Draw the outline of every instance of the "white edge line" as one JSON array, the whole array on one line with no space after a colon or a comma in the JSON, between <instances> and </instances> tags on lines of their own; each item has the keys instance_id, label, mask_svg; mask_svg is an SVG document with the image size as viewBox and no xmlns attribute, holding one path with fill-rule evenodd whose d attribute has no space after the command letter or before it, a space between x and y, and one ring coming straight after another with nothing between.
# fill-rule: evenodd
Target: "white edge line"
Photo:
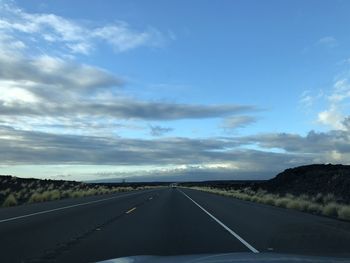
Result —
<instances>
[{"instance_id":1,"label":"white edge line","mask_svg":"<svg viewBox=\"0 0 350 263\"><path fill-rule=\"evenodd\" d=\"M135 209L136 211L136 207L134 207L130 209L125 213L128 214L134 211Z\"/></svg>"},{"instance_id":2,"label":"white edge line","mask_svg":"<svg viewBox=\"0 0 350 263\"><path fill-rule=\"evenodd\" d=\"M67 209L75 207L82 206L86 205L100 202L118 198L132 195L141 193L139 192L133 192L135 193L130 193L122 195L115 196L108 198L101 199L93 201L82 203L66 206L53 209L47 210L42 211L15 217L0 220L0 223L2 223L19 219L33 216L37 215L44 214L56 211Z\"/></svg>"},{"instance_id":3,"label":"white edge line","mask_svg":"<svg viewBox=\"0 0 350 263\"><path fill-rule=\"evenodd\" d=\"M226 230L232 235L236 238L242 243L250 250L254 253L259 253L259 251L252 246L242 238L236 233L228 227L218 219L210 213L195 201L185 193L179 189L177 189L195 204L208 215L213 219Z\"/></svg>"}]
</instances>

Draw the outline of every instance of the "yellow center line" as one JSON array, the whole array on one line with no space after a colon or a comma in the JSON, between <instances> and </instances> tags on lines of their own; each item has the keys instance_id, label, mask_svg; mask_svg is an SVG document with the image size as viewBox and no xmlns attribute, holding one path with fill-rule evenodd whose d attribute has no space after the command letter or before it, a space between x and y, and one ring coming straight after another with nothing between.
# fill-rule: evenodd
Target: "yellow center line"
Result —
<instances>
[{"instance_id":1,"label":"yellow center line","mask_svg":"<svg viewBox=\"0 0 350 263\"><path fill-rule=\"evenodd\" d=\"M128 214L135 210L137 208L135 207L131 209L126 212L126 214Z\"/></svg>"}]
</instances>

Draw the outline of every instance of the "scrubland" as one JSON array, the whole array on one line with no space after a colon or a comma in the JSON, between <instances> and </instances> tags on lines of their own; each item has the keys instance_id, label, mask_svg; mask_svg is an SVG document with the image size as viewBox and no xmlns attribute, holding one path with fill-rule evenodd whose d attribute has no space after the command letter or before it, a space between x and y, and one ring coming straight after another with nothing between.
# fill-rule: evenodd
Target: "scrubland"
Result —
<instances>
[{"instance_id":1,"label":"scrubland","mask_svg":"<svg viewBox=\"0 0 350 263\"><path fill-rule=\"evenodd\" d=\"M101 195L120 192L149 188L151 186L137 186L133 187L127 186L102 185L96 184L91 184L72 181L65 181L30 179L26 179L9 176L0 176L0 204L4 207L16 206L20 204L41 202L48 201L57 200L65 198L74 198L97 195Z\"/></svg>"},{"instance_id":2,"label":"scrubland","mask_svg":"<svg viewBox=\"0 0 350 263\"><path fill-rule=\"evenodd\" d=\"M288 194L290 193L282 194L274 194L262 189L254 190L248 187L240 189L222 189L210 187L194 187L196 186L190 188L199 190L248 201L281 207L284 208L297 210L305 212L333 217L345 220L350 220L350 205L345 203L340 203L336 197L332 194L323 194L319 193L316 195L308 195L304 194L298 195Z\"/></svg>"}]
</instances>

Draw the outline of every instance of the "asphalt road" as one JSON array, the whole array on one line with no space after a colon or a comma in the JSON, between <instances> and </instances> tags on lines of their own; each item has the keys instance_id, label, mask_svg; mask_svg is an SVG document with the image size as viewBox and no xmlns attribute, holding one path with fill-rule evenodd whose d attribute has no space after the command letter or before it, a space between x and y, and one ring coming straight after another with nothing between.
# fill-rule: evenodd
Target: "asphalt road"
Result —
<instances>
[{"instance_id":1,"label":"asphalt road","mask_svg":"<svg viewBox=\"0 0 350 263\"><path fill-rule=\"evenodd\" d=\"M242 252L260 253L265 252L272 252L328 256L350 257L350 223L290 210L248 202L188 189L160 188L105 196L65 200L0 209L0 262L88 262L133 255L167 255Z\"/></svg>"}]
</instances>

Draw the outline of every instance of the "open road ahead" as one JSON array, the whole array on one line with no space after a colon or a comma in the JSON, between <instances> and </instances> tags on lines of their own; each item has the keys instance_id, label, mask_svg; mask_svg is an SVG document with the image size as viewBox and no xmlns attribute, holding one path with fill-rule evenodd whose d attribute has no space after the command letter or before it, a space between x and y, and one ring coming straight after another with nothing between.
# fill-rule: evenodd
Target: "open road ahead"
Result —
<instances>
[{"instance_id":1,"label":"open road ahead","mask_svg":"<svg viewBox=\"0 0 350 263\"><path fill-rule=\"evenodd\" d=\"M270 252L350 257L350 223L290 210L238 200L203 192L180 188L159 188L147 190L103 196L64 200L0 209L0 262L88 262L133 255L166 255L241 252L249 252L253 253Z\"/></svg>"}]
</instances>

